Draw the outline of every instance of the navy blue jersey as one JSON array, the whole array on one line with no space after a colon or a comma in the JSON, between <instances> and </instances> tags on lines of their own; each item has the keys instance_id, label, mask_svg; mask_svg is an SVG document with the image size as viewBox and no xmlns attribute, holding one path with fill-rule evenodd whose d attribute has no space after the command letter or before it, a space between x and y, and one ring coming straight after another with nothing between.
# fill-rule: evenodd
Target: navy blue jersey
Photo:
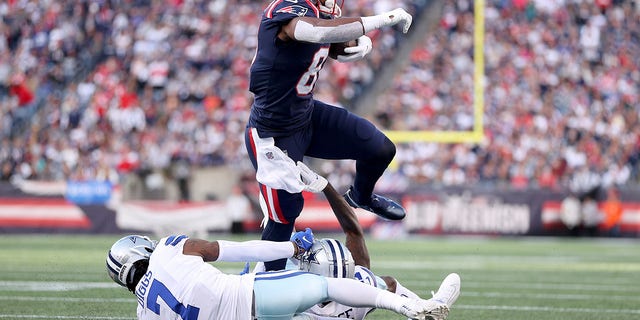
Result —
<instances>
[{"instance_id":1,"label":"navy blue jersey","mask_svg":"<svg viewBox=\"0 0 640 320\"><path fill-rule=\"evenodd\" d=\"M249 89L254 95L254 102L252 106L248 126L257 128L261 137L275 137L289 134L294 131L307 126L311 120L311 116L313 109L313 97L312 93L319 73L327 59L330 44L322 44L294 41L281 41L277 36L283 26L296 17L306 16L319 18L318 8L309 0L275 0L264 10L258 33L258 43L256 55L250 69L250 82Z\"/></svg>"}]
</instances>

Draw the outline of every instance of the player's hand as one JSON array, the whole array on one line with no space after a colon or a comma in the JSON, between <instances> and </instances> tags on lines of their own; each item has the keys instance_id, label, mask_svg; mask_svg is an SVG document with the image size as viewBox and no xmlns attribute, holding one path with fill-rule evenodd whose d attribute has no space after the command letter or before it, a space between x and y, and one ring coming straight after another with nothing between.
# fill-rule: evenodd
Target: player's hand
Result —
<instances>
[{"instance_id":1,"label":"player's hand","mask_svg":"<svg viewBox=\"0 0 640 320\"><path fill-rule=\"evenodd\" d=\"M340 62L351 62L360 60L370 53L372 49L372 41L368 36L364 35L357 39L357 45L355 46L345 48L344 51L348 55L337 55L337 60Z\"/></svg>"},{"instance_id":2,"label":"player's hand","mask_svg":"<svg viewBox=\"0 0 640 320\"><path fill-rule=\"evenodd\" d=\"M314 236L312 231L310 228L306 228L305 231L299 231L295 233L291 236L291 241L296 245L297 249L294 256L299 256L303 253L309 250L312 246L314 242Z\"/></svg>"},{"instance_id":3,"label":"player's hand","mask_svg":"<svg viewBox=\"0 0 640 320\"><path fill-rule=\"evenodd\" d=\"M401 28L403 33L407 33L411 25L412 21L412 16L402 8L398 8L384 14L388 20L388 25L393 25L398 24Z\"/></svg>"},{"instance_id":4,"label":"player's hand","mask_svg":"<svg viewBox=\"0 0 640 320\"><path fill-rule=\"evenodd\" d=\"M302 162L298 160L297 165L300 171L300 175L301 179L305 186L303 190L316 193L322 192L329 182L326 179L309 168Z\"/></svg>"}]
</instances>

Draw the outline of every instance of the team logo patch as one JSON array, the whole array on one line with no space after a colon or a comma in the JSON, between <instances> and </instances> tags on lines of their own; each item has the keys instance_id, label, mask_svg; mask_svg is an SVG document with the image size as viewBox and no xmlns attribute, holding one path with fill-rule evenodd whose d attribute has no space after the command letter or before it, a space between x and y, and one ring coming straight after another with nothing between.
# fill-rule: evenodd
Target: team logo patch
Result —
<instances>
[{"instance_id":1,"label":"team logo patch","mask_svg":"<svg viewBox=\"0 0 640 320\"><path fill-rule=\"evenodd\" d=\"M267 159L272 160L274 159L274 156L273 152L267 152L266 155Z\"/></svg>"},{"instance_id":2,"label":"team logo patch","mask_svg":"<svg viewBox=\"0 0 640 320\"><path fill-rule=\"evenodd\" d=\"M287 13L296 15L300 17L305 16L308 11L308 8L298 5L293 5L279 9L276 13Z\"/></svg>"}]
</instances>

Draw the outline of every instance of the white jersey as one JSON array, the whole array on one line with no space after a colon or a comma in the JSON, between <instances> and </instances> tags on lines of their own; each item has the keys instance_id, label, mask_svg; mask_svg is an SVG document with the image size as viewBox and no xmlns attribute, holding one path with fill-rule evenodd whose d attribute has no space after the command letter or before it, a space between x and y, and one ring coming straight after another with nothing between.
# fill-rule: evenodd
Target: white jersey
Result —
<instances>
[{"instance_id":1,"label":"white jersey","mask_svg":"<svg viewBox=\"0 0 640 320\"><path fill-rule=\"evenodd\" d=\"M332 301L326 304L317 304L310 308L304 313L309 313L317 316L339 318L352 319L363 320L367 314L376 309L368 307L352 307L337 303Z\"/></svg>"},{"instance_id":2,"label":"white jersey","mask_svg":"<svg viewBox=\"0 0 640 320\"><path fill-rule=\"evenodd\" d=\"M310 313L317 316L361 320L363 320L367 314L375 310L375 308L367 307L352 307L332 301L324 304L317 304L308 309L305 313ZM378 288L382 290L387 290L387 286L384 280L374 274L368 268L357 265L355 267L354 278L364 283Z\"/></svg>"},{"instance_id":3,"label":"white jersey","mask_svg":"<svg viewBox=\"0 0 640 320\"><path fill-rule=\"evenodd\" d=\"M231 319L248 320L252 318L251 313L253 292L254 274L236 275L225 274L205 261L199 256L183 255L183 247L187 236L171 236L161 239L151 256L147 272L137 285L135 292L138 302L137 313L138 319L145 320L227 320Z\"/></svg>"}]
</instances>

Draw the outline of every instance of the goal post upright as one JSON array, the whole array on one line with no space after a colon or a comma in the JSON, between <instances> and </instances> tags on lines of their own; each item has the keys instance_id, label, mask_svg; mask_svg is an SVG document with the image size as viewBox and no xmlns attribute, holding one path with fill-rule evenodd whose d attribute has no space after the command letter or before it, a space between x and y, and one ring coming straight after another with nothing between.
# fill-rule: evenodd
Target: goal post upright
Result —
<instances>
[{"instance_id":1,"label":"goal post upright","mask_svg":"<svg viewBox=\"0 0 640 320\"><path fill-rule=\"evenodd\" d=\"M484 137L483 123L484 105L484 61L485 25L485 0L474 0L474 28L473 39L474 43L473 58L474 62L473 113L474 122L473 130L469 131L399 131L395 130L385 131L385 133L390 139L396 143L426 142L447 143L469 143L480 142Z\"/></svg>"}]
</instances>

